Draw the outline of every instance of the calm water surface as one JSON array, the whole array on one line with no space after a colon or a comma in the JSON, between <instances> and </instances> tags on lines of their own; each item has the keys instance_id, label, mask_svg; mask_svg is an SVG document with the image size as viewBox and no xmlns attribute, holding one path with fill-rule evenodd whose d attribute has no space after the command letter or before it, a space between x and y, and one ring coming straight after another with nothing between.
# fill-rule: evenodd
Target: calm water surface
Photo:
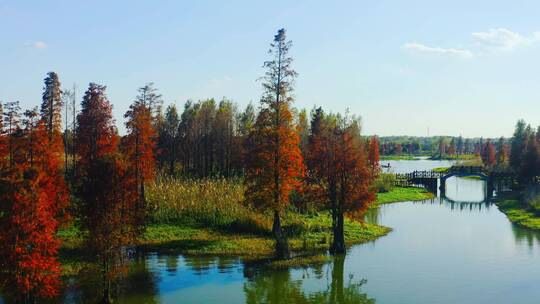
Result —
<instances>
[{"instance_id":1,"label":"calm water surface","mask_svg":"<svg viewBox=\"0 0 540 304\"><path fill-rule=\"evenodd\" d=\"M336 258L329 264L312 268L276 271L262 271L255 266L245 265L238 259L148 255L136 263L131 280L125 290L121 303L381 303L385 304L400 303L538 303L540 298L540 234L514 227L495 205L485 202L485 183L478 180L452 178L447 181L447 197L419 202L408 202L385 205L367 215L366 220L394 228L390 234L373 242L352 247L346 256ZM452 165L447 161L390 161L393 172L400 173Z\"/></svg>"},{"instance_id":2,"label":"calm water surface","mask_svg":"<svg viewBox=\"0 0 540 304\"><path fill-rule=\"evenodd\" d=\"M204 258L150 254L138 258L122 291L121 303L381 303L385 304L400 303L538 303L540 298L540 235L513 226L496 206L484 201L485 187L483 181L452 178L447 183L447 197L418 202L408 202L386 205L377 210L371 210L366 219L395 229L388 235L373 242L352 247L345 257L337 257L329 264L304 269L265 271L233 258ZM92 303L92 282L73 282L77 287L67 294L65 301L71 303ZM422 170L429 164L416 162L423 167L418 169L409 161L395 163L394 170ZM440 167L442 162L432 162L429 166Z\"/></svg>"}]
</instances>

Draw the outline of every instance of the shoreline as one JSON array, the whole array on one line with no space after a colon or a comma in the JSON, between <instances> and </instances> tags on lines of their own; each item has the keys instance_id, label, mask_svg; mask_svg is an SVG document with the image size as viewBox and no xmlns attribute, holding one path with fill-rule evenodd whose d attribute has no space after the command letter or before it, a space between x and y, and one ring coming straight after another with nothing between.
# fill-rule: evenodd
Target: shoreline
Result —
<instances>
[{"instance_id":1,"label":"shoreline","mask_svg":"<svg viewBox=\"0 0 540 304\"><path fill-rule=\"evenodd\" d=\"M323 263L330 259L327 253L331 240L331 215L327 212L318 212L309 214L295 214L295 222L302 222L302 227L296 227L299 223L292 223L284 226L291 230L301 230L289 236L289 243L293 258L285 261L273 261L274 241L270 234L251 234L232 231L211 229L178 223L171 223L149 224L136 245L136 250L145 253L155 252L165 254L170 254L200 256L219 256L238 257L245 261L270 261L267 266L276 268L305 266ZM63 270L63 275L67 277L77 275L80 270L93 263L84 250L84 234L72 226L61 231L59 235L63 242L60 252L60 259ZM393 228L346 219L345 226L345 233L346 243L348 247L373 241L390 233ZM381 205L393 203L429 199L436 196L422 188L406 187L396 187L389 192L377 194L377 200L369 208L377 208Z\"/></svg>"},{"instance_id":2,"label":"shoreline","mask_svg":"<svg viewBox=\"0 0 540 304\"><path fill-rule=\"evenodd\" d=\"M503 212L509 220L509 221L518 226L523 228L535 230L540 230L540 216L530 209L525 203L521 202L517 193L506 193L497 198L494 199L494 202L501 212Z\"/></svg>"}]
</instances>

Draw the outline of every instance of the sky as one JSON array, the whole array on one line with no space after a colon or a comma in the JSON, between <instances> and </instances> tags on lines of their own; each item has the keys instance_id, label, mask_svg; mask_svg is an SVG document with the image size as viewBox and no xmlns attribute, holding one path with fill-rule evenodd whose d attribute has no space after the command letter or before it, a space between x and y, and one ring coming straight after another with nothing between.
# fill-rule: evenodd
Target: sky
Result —
<instances>
[{"instance_id":1,"label":"sky","mask_svg":"<svg viewBox=\"0 0 540 304\"><path fill-rule=\"evenodd\" d=\"M536 127L540 122L540 1L414 1L233 1L51 1L0 0L0 102L19 100L24 109L39 105L45 76L50 71L57 72L64 87L70 88L76 83L79 100L90 82L106 85L117 123L124 124L123 115L137 94L137 88L153 81L167 104L174 103L181 108L186 100L228 97L244 108L250 101L257 103L262 93L261 82L256 80L263 74L262 64L268 57L268 46L278 28L286 28L288 38L293 41L291 53L298 76L295 85L295 107L310 109L318 105L331 112L349 112L362 117L363 133L369 135L446 135L472 137L510 136L518 119L524 119Z\"/></svg>"}]
</instances>

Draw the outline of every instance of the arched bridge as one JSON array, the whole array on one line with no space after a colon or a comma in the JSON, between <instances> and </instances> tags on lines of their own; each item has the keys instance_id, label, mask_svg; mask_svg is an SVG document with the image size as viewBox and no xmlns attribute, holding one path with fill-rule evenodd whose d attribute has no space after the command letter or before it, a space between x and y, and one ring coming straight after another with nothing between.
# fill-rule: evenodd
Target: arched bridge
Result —
<instances>
[{"instance_id":1,"label":"arched bridge","mask_svg":"<svg viewBox=\"0 0 540 304\"><path fill-rule=\"evenodd\" d=\"M489 170L482 166L453 166L443 171L435 171L431 170L421 171L414 171L410 173L396 175L396 184L400 186L415 186L419 185L425 187L430 191L436 193L438 186L442 196L444 196L446 189L446 180L452 177L459 177L476 176L487 182L487 194L489 199L492 195L495 182L509 179L513 179L513 174L508 171L499 171Z\"/></svg>"}]
</instances>

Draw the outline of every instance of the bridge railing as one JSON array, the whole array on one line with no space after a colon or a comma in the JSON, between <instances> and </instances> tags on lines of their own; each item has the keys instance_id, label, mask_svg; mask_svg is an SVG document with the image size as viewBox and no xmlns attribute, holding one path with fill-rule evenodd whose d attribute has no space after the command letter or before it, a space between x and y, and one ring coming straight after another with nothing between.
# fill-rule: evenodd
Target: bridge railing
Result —
<instances>
[{"instance_id":1,"label":"bridge railing","mask_svg":"<svg viewBox=\"0 0 540 304\"><path fill-rule=\"evenodd\" d=\"M453 166L448 169L449 174L450 173L467 173L476 174L487 173L483 166Z\"/></svg>"}]
</instances>

